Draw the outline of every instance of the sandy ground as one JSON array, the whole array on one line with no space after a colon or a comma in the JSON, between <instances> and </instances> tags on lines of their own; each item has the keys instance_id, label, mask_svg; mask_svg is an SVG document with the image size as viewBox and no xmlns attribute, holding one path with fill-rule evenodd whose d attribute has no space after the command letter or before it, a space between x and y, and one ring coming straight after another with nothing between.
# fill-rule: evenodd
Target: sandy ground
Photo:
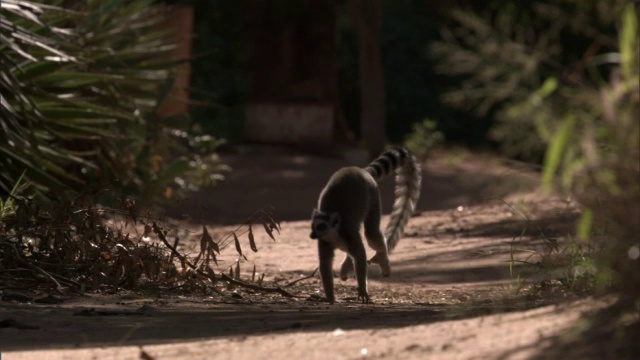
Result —
<instances>
[{"instance_id":1,"label":"sandy ground","mask_svg":"<svg viewBox=\"0 0 640 360\"><path fill-rule=\"evenodd\" d=\"M217 237L232 229L256 209L271 203L275 208L283 229L274 242L262 231L255 231L259 252L251 253L243 237L249 261L242 263L242 278L249 278L254 264L259 274L264 273L268 285L278 284L293 294L293 298L235 288L225 290L224 296L213 294L185 296L168 290L157 294L126 292L63 298L61 304L37 304L0 300L0 351L3 359L440 359L483 359L568 358L553 346L584 318L605 304L607 300L581 299L558 293L544 297L526 296L527 284L542 275L520 266L510 267L510 255L522 258L534 251L545 251L545 240L561 240L574 229L578 211L571 201L540 193L538 186L539 173L518 164L483 155L452 151L434 155L424 166L423 191L416 216L410 220L405 236L391 257L392 276L383 279L376 267L369 267L372 304L362 305L355 300L355 280L337 281L337 304L331 305L317 301L322 286L317 276L286 285L311 274L317 266L316 244L308 238L310 211L323 184L335 169L348 164L344 160L293 154L286 150L251 148L222 158L234 168L227 182L171 207L170 212L183 226L197 232L203 221ZM219 270L232 268L237 256L231 247L224 250ZM382 183L385 213L391 206L393 181ZM183 246L181 251L196 251L197 235Z\"/></svg>"}]
</instances>

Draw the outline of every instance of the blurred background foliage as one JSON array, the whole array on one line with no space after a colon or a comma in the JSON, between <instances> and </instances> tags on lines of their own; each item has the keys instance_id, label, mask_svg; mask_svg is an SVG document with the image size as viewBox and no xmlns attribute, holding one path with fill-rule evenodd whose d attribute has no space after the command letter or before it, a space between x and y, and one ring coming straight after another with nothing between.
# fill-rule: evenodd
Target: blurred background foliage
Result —
<instances>
[{"instance_id":1,"label":"blurred background foliage","mask_svg":"<svg viewBox=\"0 0 640 360\"><path fill-rule=\"evenodd\" d=\"M390 142L402 142L404 138L427 119L436 121L438 130L448 141L473 146L485 146L490 145L485 136L490 124L489 117L480 118L441 101L439 95L459 81L453 77L435 71L439 60L431 56L428 46L431 42L439 38L440 29L450 22L446 16L451 6L424 1L409 0L383 1L383 14L381 34L381 50L383 57L383 66L386 101L386 135ZM359 111L360 107L357 50L357 39L345 9L339 8L339 19L337 32L340 104L352 129L359 136L360 120Z\"/></svg>"},{"instance_id":2,"label":"blurred background foliage","mask_svg":"<svg viewBox=\"0 0 640 360\"><path fill-rule=\"evenodd\" d=\"M562 190L573 196L585 207L578 235L583 239L593 239L598 249L606 249L599 253L601 276L607 277L609 283L623 289L640 289L640 276L637 271L638 234L640 230L640 174L639 89L637 11L632 1L588 2L565 0L561 1L510 2L506 1L494 2L480 11L469 8L453 9L450 13L452 24L442 29L442 39L431 43L430 52L438 60L437 71L464 80L441 96L444 102L481 116L491 116L492 124L488 136L505 155L543 164L543 180L549 189L557 178ZM639 291L625 291L637 299Z\"/></svg>"},{"instance_id":3,"label":"blurred background foliage","mask_svg":"<svg viewBox=\"0 0 640 360\"><path fill-rule=\"evenodd\" d=\"M165 1L169 4L182 5L187 3L194 8L194 28L191 87L192 94L199 95L202 100L201 105L196 104L191 107L191 115L206 132L232 141L241 141L244 130L244 106L248 98L247 59L247 50L244 18L248 0L227 1L223 0L193 1L189 2L179 1Z\"/></svg>"},{"instance_id":4,"label":"blurred background foliage","mask_svg":"<svg viewBox=\"0 0 640 360\"><path fill-rule=\"evenodd\" d=\"M505 155L531 161L541 161L552 132L563 119L567 109L573 108L579 111L580 100L585 92L601 85L613 67L611 56L618 48L617 34L622 9L632 1L618 0L606 2L563 0L526 2L508 1L493 1L478 9L469 7L453 8L449 14L451 22L441 29L441 39L430 43L430 53L437 61L436 70L459 80L440 97L445 103L473 114L478 118L487 117L492 121L488 136ZM552 97L546 97L559 86L563 89ZM548 101L541 104L543 97Z\"/></svg>"},{"instance_id":5,"label":"blurred background foliage","mask_svg":"<svg viewBox=\"0 0 640 360\"><path fill-rule=\"evenodd\" d=\"M428 119L434 120L447 142L494 149L507 156L534 162L542 162L550 129L540 119L534 121L523 104L551 76L575 86L584 80L579 78L592 55L615 51L618 16L626 1L617 0L606 4L565 0L559 2L547 0L523 3L516 1L480 1L466 0L448 3L412 0L384 1L381 43L385 81L387 138L390 142L401 142L419 124ZM194 55L192 85L196 92L216 95L210 97L216 106L193 107L192 115L203 127L233 141L242 140L244 104L248 97L246 37L243 20L249 1L230 2L212 1L190 1L195 10ZM358 136L361 128L357 38L344 3L337 1L336 58L339 74L339 93L340 106L352 131ZM290 2L275 0L272 19L286 18L294 11L282 5Z\"/></svg>"}]
</instances>

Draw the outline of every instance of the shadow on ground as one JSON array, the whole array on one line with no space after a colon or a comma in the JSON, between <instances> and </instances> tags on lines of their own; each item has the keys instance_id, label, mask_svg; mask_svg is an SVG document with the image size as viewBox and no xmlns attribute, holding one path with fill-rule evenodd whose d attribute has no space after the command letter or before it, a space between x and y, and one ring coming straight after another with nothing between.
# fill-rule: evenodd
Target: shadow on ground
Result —
<instances>
[{"instance_id":1,"label":"shadow on ground","mask_svg":"<svg viewBox=\"0 0 640 360\"><path fill-rule=\"evenodd\" d=\"M239 153L221 155L222 161L233 169L223 182L214 187L204 189L187 200L176 202L167 208L167 216L212 224L238 224L261 207L271 205L276 209L276 214L280 220L291 221L310 219L311 209L316 206L319 193L332 173L344 166L363 165L350 163L344 159L292 153L285 148L254 147ZM530 170L519 171L496 166L495 162L489 166L480 162L462 165L442 164L447 160L439 159L426 162L423 168L423 183L422 194L417 207L417 211L425 211L447 209L462 205L466 206L493 198L497 199L534 187L537 181ZM393 179L385 178L380 185L384 213L388 213L393 203Z\"/></svg>"},{"instance_id":2,"label":"shadow on ground","mask_svg":"<svg viewBox=\"0 0 640 360\"><path fill-rule=\"evenodd\" d=\"M4 307L4 314L10 314L10 322L26 328L0 327L0 350L7 351L107 346L144 345L195 340L297 332L331 332L339 328L344 330L365 329L386 329L433 323L439 321L463 319L485 315L524 310L546 305L542 303L503 302L499 303L483 301L454 305L414 304L407 306L388 304L363 306L353 303L344 303L331 305L308 301L300 301L295 307L291 304L263 303L258 305L234 304L214 304L199 300L199 309L194 311L185 306L172 306L168 309L157 302L152 303L145 311L135 312L136 306L113 305L96 307L94 312L85 307L77 308L72 307L56 308L52 307L14 306ZM202 304L210 306L210 310L202 310ZM0 321L7 324L5 316Z\"/></svg>"}]
</instances>

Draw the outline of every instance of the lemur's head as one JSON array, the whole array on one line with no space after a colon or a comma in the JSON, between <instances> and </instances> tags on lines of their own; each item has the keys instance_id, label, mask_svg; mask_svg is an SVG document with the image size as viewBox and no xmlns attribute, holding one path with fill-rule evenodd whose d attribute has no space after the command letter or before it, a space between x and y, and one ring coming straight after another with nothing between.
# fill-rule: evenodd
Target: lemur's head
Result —
<instances>
[{"instance_id":1,"label":"lemur's head","mask_svg":"<svg viewBox=\"0 0 640 360\"><path fill-rule=\"evenodd\" d=\"M323 212L317 209L313 209L311 225L312 229L310 236L311 239L323 239L329 234L333 232L337 232L340 222L340 215L337 213Z\"/></svg>"}]
</instances>

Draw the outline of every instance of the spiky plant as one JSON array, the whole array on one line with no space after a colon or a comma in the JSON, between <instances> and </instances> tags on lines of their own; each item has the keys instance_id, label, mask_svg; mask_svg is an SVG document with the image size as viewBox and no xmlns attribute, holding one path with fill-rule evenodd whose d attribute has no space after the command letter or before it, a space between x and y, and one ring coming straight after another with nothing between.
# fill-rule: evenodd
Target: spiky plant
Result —
<instances>
[{"instance_id":1,"label":"spiky plant","mask_svg":"<svg viewBox=\"0 0 640 360\"><path fill-rule=\"evenodd\" d=\"M0 127L0 192L7 194L21 175L37 194L45 197L58 196L91 186L95 187L106 185L132 193L161 192L176 184L175 177L190 171L190 164L202 165L186 156L189 139L190 121L186 116L159 117L156 112L172 85L177 61L167 54L172 48L162 24L166 10L152 5L153 0L95 0L76 2L57 0L46 4L17 0L3 0L0 4L2 12L0 34L0 93L2 97ZM216 159L208 158L206 162L215 163ZM210 173L216 168L209 165Z\"/></svg>"}]
</instances>

